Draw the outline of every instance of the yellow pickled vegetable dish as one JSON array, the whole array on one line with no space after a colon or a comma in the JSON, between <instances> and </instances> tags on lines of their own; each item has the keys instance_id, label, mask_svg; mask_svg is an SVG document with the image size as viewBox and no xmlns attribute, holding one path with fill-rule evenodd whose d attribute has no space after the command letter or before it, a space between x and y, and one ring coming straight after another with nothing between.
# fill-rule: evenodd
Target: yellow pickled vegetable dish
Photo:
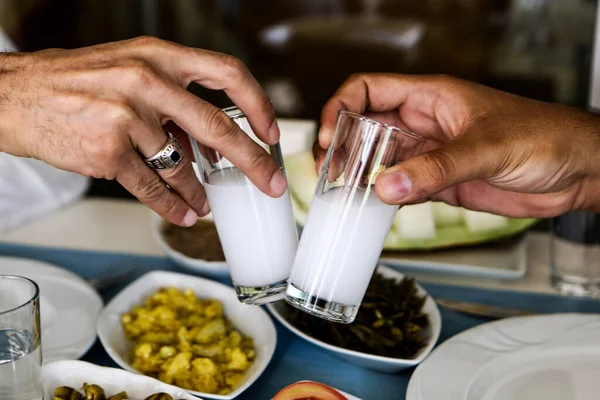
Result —
<instances>
[{"instance_id":1,"label":"yellow pickled vegetable dish","mask_svg":"<svg viewBox=\"0 0 600 400\"><path fill-rule=\"evenodd\" d=\"M192 290L181 291L175 288L163 288L146 300L144 305L134 307L130 312L122 315L122 323L126 337L135 343L132 356L132 365L136 370L169 384L196 391L217 394L228 394L239 385L255 357L255 351L252 339L241 335L224 315L223 306L217 299L198 299Z\"/></svg>"}]
</instances>

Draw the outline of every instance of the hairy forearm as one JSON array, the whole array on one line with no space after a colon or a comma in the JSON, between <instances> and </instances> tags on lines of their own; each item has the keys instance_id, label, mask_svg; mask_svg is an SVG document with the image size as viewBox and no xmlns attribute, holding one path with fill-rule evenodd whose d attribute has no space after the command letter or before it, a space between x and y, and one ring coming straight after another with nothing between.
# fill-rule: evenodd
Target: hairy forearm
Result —
<instances>
[{"instance_id":1,"label":"hairy forearm","mask_svg":"<svg viewBox=\"0 0 600 400\"><path fill-rule=\"evenodd\" d=\"M32 106L30 96L26 96L27 88L31 83L24 75L34 61L34 57L30 54L24 53L0 53L0 151L6 153L18 156L29 156L27 141L27 137L18 133L20 130L19 121L23 121L24 114L30 111Z\"/></svg>"}]
</instances>

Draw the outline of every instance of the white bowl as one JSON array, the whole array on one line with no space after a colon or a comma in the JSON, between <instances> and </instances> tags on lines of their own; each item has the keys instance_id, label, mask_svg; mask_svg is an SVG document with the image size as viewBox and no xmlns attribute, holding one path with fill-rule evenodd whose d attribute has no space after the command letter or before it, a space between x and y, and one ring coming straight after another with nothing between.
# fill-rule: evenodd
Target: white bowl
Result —
<instances>
[{"instance_id":1,"label":"white bowl","mask_svg":"<svg viewBox=\"0 0 600 400\"><path fill-rule=\"evenodd\" d=\"M120 369L103 367L81 361L57 361L43 366L43 390L45 399L52 399L54 390L58 387L65 386L80 390L84 383L96 384L105 389L106 394L113 395L125 390L131 399L143 399L155 393L162 392L170 394L174 399L189 400L202 400L182 390L149 377L131 373Z\"/></svg>"},{"instance_id":2,"label":"white bowl","mask_svg":"<svg viewBox=\"0 0 600 400\"><path fill-rule=\"evenodd\" d=\"M168 258L183 268L190 271L204 275L221 278L225 277L229 277L229 269L227 263L224 261L209 261L190 257L174 249L164 240L162 230L165 220L157 214L152 211L152 227L153 235L158 245ZM212 213L203 218L212 221Z\"/></svg>"},{"instance_id":3,"label":"white bowl","mask_svg":"<svg viewBox=\"0 0 600 400\"><path fill-rule=\"evenodd\" d=\"M190 391L190 393L207 398L227 400L237 397L254 382L263 372L272 358L276 345L276 330L272 320L262 308L243 304L239 302L233 289L220 283L206 279L183 274L163 271L154 271L143 275L120 292L105 308L99 317L97 330L100 341L111 358L121 367L132 372L138 372L131 366L129 362L132 343L126 338L121 325L121 315L131 310L133 306L140 304L148 297L162 287L175 287L183 290L189 288L193 290L198 297L215 298L223 303L225 314L244 335L251 337L254 341L257 356L251 367L247 372L240 386L229 395L219 395Z\"/></svg>"},{"instance_id":4,"label":"white bowl","mask_svg":"<svg viewBox=\"0 0 600 400\"><path fill-rule=\"evenodd\" d=\"M390 373L394 373L410 367L416 366L425 359L432 350L439 337L441 329L441 318L438 307L435 302L421 286L417 285L419 294L428 296L422 310L429 317L429 325L426 331L428 338L427 345L422 348L413 359L403 359L379 356L346 349L329 344L314 338L304 333L295 327L288 321L289 315L289 309L284 302L272 303L267 306L269 310L279 322L291 331L300 337L320 347L329 352L333 355L346 361L369 369ZM401 279L405 276L397 271L387 267L379 266L376 271L386 277L392 277L397 279Z\"/></svg>"}]
</instances>

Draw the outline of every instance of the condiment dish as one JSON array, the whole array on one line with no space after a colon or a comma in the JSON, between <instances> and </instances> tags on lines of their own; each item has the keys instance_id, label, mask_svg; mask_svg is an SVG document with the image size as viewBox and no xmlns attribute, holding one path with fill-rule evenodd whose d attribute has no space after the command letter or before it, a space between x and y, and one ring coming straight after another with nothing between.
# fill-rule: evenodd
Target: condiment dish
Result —
<instances>
[{"instance_id":1,"label":"condiment dish","mask_svg":"<svg viewBox=\"0 0 600 400\"><path fill-rule=\"evenodd\" d=\"M159 247L166 255L169 259L184 269L192 272L211 277L220 278L229 277L229 269L226 261L209 261L190 257L172 248L165 240L163 234L163 227L165 220L157 214L152 211L152 229L153 235ZM212 222L212 215L210 214L203 218Z\"/></svg>"},{"instance_id":2,"label":"condiment dish","mask_svg":"<svg viewBox=\"0 0 600 400\"><path fill-rule=\"evenodd\" d=\"M54 390L58 387L65 386L80 390L84 383L95 384L103 388L107 394L115 394L125 391L131 399L144 399L153 394L161 392L167 393L177 400L202 400L193 396L185 391L152 378L132 373L121 369L104 367L81 361L57 361L44 365L42 385L45 399L53 399Z\"/></svg>"},{"instance_id":3,"label":"condiment dish","mask_svg":"<svg viewBox=\"0 0 600 400\"><path fill-rule=\"evenodd\" d=\"M422 296L426 294L427 298L423 307L423 312L429 317L429 325L426 329L427 344L411 359L405 359L386 357L364 353L335 346L314 338L306 334L290 323L289 318L290 308L283 302L269 304L267 307L274 317L283 325L288 329L300 337L329 352L333 355L348 362L370 369L390 373L394 373L410 367L416 366L426 358L432 350L438 340L441 330L441 318L439 310L434 300L421 286L417 284L418 293ZM382 266L378 266L377 272L388 278L402 279L404 275L396 270Z\"/></svg>"}]
</instances>

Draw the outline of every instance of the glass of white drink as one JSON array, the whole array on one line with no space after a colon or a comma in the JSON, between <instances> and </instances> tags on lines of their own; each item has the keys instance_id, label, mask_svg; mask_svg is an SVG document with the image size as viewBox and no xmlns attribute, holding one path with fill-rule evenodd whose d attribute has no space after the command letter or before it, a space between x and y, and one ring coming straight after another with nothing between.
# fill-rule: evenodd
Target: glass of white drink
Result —
<instances>
[{"instance_id":1,"label":"glass of white drink","mask_svg":"<svg viewBox=\"0 0 600 400\"><path fill-rule=\"evenodd\" d=\"M310 314L335 322L351 323L355 318L375 268L398 207L384 204L375 193L374 186L377 176L381 171L421 152L425 139L415 134L348 111L340 111L335 134L322 166L317 187L309 211L293 266L286 295L286 302Z\"/></svg>"},{"instance_id":2,"label":"glass of white drink","mask_svg":"<svg viewBox=\"0 0 600 400\"><path fill-rule=\"evenodd\" d=\"M288 190L279 198L272 198L262 192L240 171L231 162L215 151L202 145L191 139L192 147L217 230L238 298L241 302L249 304L262 304L282 299L285 293L287 282L298 244L298 235ZM222 110L245 132L268 152L285 175L283 160L279 144L268 146L257 138L243 113L235 107Z\"/></svg>"},{"instance_id":3,"label":"glass of white drink","mask_svg":"<svg viewBox=\"0 0 600 400\"><path fill-rule=\"evenodd\" d=\"M0 400L43 400L42 383L42 365L39 298L39 289L36 283L23 277L8 275L0 275Z\"/></svg>"}]
</instances>

